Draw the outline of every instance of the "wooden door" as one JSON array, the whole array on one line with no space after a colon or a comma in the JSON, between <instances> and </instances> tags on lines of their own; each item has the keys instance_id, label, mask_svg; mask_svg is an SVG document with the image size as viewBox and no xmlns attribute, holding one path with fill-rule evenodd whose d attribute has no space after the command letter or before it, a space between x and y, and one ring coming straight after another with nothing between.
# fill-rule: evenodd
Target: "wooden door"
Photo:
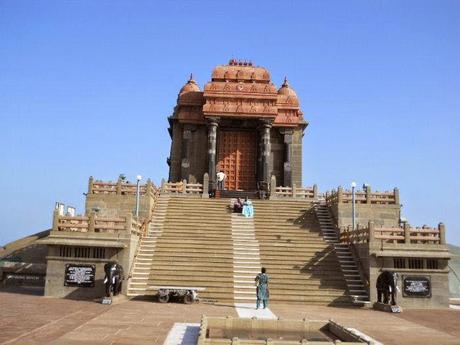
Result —
<instances>
[{"instance_id":1,"label":"wooden door","mask_svg":"<svg viewBox=\"0 0 460 345\"><path fill-rule=\"evenodd\" d=\"M256 190L256 133L247 131L220 131L219 135L218 156L218 160L217 171L222 170L227 176L224 187L228 190Z\"/></svg>"}]
</instances>

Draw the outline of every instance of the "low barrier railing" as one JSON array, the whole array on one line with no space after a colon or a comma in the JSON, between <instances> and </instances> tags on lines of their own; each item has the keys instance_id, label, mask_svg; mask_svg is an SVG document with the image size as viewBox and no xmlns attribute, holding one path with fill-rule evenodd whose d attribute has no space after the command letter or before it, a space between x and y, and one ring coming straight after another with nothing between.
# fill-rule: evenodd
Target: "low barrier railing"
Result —
<instances>
[{"instance_id":1,"label":"low barrier railing","mask_svg":"<svg viewBox=\"0 0 460 345\"><path fill-rule=\"evenodd\" d=\"M137 184L126 181L121 177L118 178L117 182L94 180L95 179L91 176L88 183L88 194L101 194L124 195L135 195L137 191ZM140 195L148 194L153 195L157 189L150 179L144 184L139 184L139 191Z\"/></svg>"},{"instance_id":2,"label":"low barrier railing","mask_svg":"<svg viewBox=\"0 0 460 345\"><path fill-rule=\"evenodd\" d=\"M142 226L142 222L138 221L130 214L126 215L126 217L98 217L94 212L86 216L63 216L59 215L59 211L55 210L53 214L53 231L98 233L116 233L122 231L140 236L143 231Z\"/></svg>"},{"instance_id":3,"label":"low barrier railing","mask_svg":"<svg viewBox=\"0 0 460 345\"><path fill-rule=\"evenodd\" d=\"M340 236L340 241L343 243L353 244L360 243L371 243L375 242L382 243L418 244L438 244L442 245L446 244L445 229L445 225L440 222L437 228L422 227L412 228L406 222L403 227L375 227L373 222L369 222L368 226L364 228L359 228L352 230L349 228L341 229Z\"/></svg>"},{"instance_id":4,"label":"low barrier railing","mask_svg":"<svg viewBox=\"0 0 460 345\"><path fill-rule=\"evenodd\" d=\"M295 198L312 199L316 199L318 196L318 190L316 184L312 187L297 187L294 185L293 187L289 187L277 186L274 193L275 197L280 198Z\"/></svg>"},{"instance_id":5,"label":"low barrier railing","mask_svg":"<svg viewBox=\"0 0 460 345\"><path fill-rule=\"evenodd\" d=\"M399 193L399 189L394 187L393 191L388 192L372 192L370 186L367 186L364 191L355 191L355 204L380 204L387 205L391 204L400 205ZM344 203L352 203L352 191L345 190L341 187L337 187L339 188L330 192L325 192L325 199L327 204Z\"/></svg>"},{"instance_id":6,"label":"low barrier railing","mask_svg":"<svg viewBox=\"0 0 460 345\"><path fill-rule=\"evenodd\" d=\"M184 180L180 182L163 182L161 188L163 192L173 194L199 195L203 194L203 184L199 183L189 183L185 180Z\"/></svg>"}]
</instances>

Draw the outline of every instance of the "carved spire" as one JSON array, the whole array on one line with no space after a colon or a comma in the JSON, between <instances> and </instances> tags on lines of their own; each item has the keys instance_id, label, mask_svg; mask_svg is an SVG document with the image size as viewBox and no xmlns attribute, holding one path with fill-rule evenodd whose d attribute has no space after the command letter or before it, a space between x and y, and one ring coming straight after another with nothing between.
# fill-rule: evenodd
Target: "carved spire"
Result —
<instances>
[{"instance_id":1,"label":"carved spire","mask_svg":"<svg viewBox=\"0 0 460 345\"><path fill-rule=\"evenodd\" d=\"M289 85L288 81L287 76L285 76L284 81L282 85L282 87L289 87Z\"/></svg>"}]
</instances>

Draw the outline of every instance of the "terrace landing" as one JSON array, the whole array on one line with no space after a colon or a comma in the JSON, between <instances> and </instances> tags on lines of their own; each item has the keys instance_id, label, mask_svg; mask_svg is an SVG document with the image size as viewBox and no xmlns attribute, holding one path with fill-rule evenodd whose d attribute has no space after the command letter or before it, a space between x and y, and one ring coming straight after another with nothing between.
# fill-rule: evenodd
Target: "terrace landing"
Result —
<instances>
[{"instance_id":1,"label":"terrace landing","mask_svg":"<svg viewBox=\"0 0 460 345\"><path fill-rule=\"evenodd\" d=\"M0 336L0 344L61 344L65 345L88 344L100 345L105 344L140 344L159 345L163 344L169 331L176 322L185 323L199 323L202 314L210 316L237 316L235 308L229 305L215 305L199 304L189 305L169 303L161 304L149 301L126 301L110 306L106 306L93 302L76 301L4 292L0 292L0 322L3 326ZM269 308L280 318L328 320L332 318L344 326L358 329L385 345L433 344L446 345L459 344L460 332L458 325L460 321L460 310L409 310L397 315L362 309L313 306L274 305Z\"/></svg>"}]
</instances>

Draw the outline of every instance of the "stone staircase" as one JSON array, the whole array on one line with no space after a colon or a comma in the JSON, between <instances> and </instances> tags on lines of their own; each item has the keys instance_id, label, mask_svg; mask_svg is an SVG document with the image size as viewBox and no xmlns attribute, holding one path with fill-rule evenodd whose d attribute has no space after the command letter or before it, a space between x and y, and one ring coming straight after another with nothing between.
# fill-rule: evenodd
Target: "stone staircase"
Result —
<instances>
[{"instance_id":1,"label":"stone staircase","mask_svg":"<svg viewBox=\"0 0 460 345\"><path fill-rule=\"evenodd\" d=\"M354 259L352 252L347 244L341 244L338 237L338 233L333 222L333 220L325 203L322 202L315 205L314 208L324 238L326 242L334 246L341 269L346 282L348 293L353 298L355 303L370 303L368 292L364 284L358 267Z\"/></svg>"},{"instance_id":2,"label":"stone staircase","mask_svg":"<svg viewBox=\"0 0 460 345\"><path fill-rule=\"evenodd\" d=\"M350 305L351 299L347 292L347 288L334 247L324 240L315 212L313 203L303 200L281 199L268 201L254 200L255 214L254 220L256 237L259 243L261 263L265 267L270 278L270 303L298 303L329 305Z\"/></svg>"},{"instance_id":3,"label":"stone staircase","mask_svg":"<svg viewBox=\"0 0 460 345\"><path fill-rule=\"evenodd\" d=\"M205 288L205 291L198 293L201 299L233 303L233 246L231 226L231 211L229 207L229 199L205 199L180 196L171 196L168 202L168 206L162 225L161 233L156 238L154 255L145 263L144 270L149 273L143 279L145 289L142 294L147 295L156 294L156 289L147 289L147 287L158 286L172 286Z\"/></svg>"},{"instance_id":4,"label":"stone staircase","mask_svg":"<svg viewBox=\"0 0 460 345\"><path fill-rule=\"evenodd\" d=\"M132 297L145 295L147 292L148 284L148 280L158 237L161 236L169 200L169 195L164 194L159 197L154 213L153 219L149 226L148 233L141 241L139 245L137 254L134 260L134 264L128 284L128 290L127 294Z\"/></svg>"},{"instance_id":5,"label":"stone staircase","mask_svg":"<svg viewBox=\"0 0 460 345\"><path fill-rule=\"evenodd\" d=\"M245 218L242 214L231 214L233 248L234 298L234 303L244 303L253 302L255 298L255 276L260 273L261 265L260 259L259 244L255 236L255 231L253 218Z\"/></svg>"},{"instance_id":6,"label":"stone staircase","mask_svg":"<svg viewBox=\"0 0 460 345\"><path fill-rule=\"evenodd\" d=\"M175 286L205 288L199 295L202 300L215 301L223 303L255 303L255 292L254 279L262 266L266 267L270 280L270 303L300 303L325 305L350 304L351 300L334 246L323 238L313 204L299 200L254 200L255 216L252 220L231 212L231 199L205 199L182 196L162 195L147 236L141 242L128 289L128 296L152 295L157 293L155 286Z\"/></svg>"}]
</instances>

